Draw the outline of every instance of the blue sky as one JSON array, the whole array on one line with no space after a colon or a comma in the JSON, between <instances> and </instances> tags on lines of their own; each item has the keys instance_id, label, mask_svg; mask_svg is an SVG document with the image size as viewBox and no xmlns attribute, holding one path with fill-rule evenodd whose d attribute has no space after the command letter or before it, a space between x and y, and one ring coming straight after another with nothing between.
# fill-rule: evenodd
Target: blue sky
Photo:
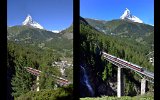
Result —
<instances>
[{"instance_id":1,"label":"blue sky","mask_svg":"<svg viewBox=\"0 0 160 100\"><path fill-rule=\"evenodd\" d=\"M7 6L7 22L8 26L21 25L22 23L25 19L28 14L30 14L34 20L44 27L45 29L52 30L60 30L64 29L68 27L72 24L73 20L73 0L7 0L8 5Z\"/></svg>"},{"instance_id":2,"label":"blue sky","mask_svg":"<svg viewBox=\"0 0 160 100\"><path fill-rule=\"evenodd\" d=\"M144 23L154 25L154 0L80 0L80 14L82 17L89 18L99 19L106 20L119 19L121 15L122 15L125 10L125 8L127 8L131 11L132 15L134 15L141 19Z\"/></svg>"}]
</instances>

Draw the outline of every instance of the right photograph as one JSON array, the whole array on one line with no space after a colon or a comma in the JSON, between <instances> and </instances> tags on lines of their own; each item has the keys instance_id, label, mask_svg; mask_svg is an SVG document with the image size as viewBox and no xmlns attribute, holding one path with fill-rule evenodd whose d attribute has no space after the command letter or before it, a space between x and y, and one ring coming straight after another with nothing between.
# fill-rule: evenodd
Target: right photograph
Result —
<instances>
[{"instance_id":1,"label":"right photograph","mask_svg":"<svg viewBox=\"0 0 160 100\"><path fill-rule=\"evenodd\" d=\"M80 0L80 67L80 99L83 100L115 100L120 98L127 100L134 100L145 99L154 100L154 0L140 0L142 1L134 0Z\"/></svg>"}]
</instances>

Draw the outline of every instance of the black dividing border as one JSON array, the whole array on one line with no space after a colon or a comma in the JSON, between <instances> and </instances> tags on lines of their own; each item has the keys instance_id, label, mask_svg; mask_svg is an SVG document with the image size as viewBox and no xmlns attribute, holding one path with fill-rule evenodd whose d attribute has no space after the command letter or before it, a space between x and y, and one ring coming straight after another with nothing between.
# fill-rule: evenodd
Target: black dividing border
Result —
<instances>
[{"instance_id":1,"label":"black dividing border","mask_svg":"<svg viewBox=\"0 0 160 100\"><path fill-rule=\"evenodd\" d=\"M79 100L80 94L79 87L80 89L79 85L80 81L79 74L80 76L79 72L80 74L79 61L80 61L79 58L80 60L79 56L79 52L80 44L79 40L80 36L79 23L79 9L80 5L79 5L80 3L79 2L81 1L77 0L73 0L74 3L73 4L74 9L73 10L73 16L74 14L73 21L73 56L74 54L73 61L74 61L73 64L74 65L73 70L73 92L74 100Z\"/></svg>"},{"instance_id":2,"label":"black dividing border","mask_svg":"<svg viewBox=\"0 0 160 100\"><path fill-rule=\"evenodd\" d=\"M0 91L1 91L0 95L0 99L3 100L7 100L7 0L0 0Z\"/></svg>"},{"instance_id":3,"label":"black dividing border","mask_svg":"<svg viewBox=\"0 0 160 100\"><path fill-rule=\"evenodd\" d=\"M160 11L159 4L159 0L154 0L154 98L155 100L159 100L160 96L160 13L159 9Z\"/></svg>"}]
</instances>

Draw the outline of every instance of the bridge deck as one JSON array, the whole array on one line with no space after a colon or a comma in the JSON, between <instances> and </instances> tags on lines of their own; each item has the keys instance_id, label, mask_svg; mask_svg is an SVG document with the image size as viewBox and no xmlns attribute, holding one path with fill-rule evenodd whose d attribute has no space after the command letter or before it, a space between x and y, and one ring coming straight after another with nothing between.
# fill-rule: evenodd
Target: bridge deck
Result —
<instances>
[{"instance_id":1,"label":"bridge deck","mask_svg":"<svg viewBox=\"0 0 160 100\"><path fill-rule=\"evenodd\" d=\"M68 81L68 80L58 76L51 74L51 76L55 78L57 84L64 85L69 85L67 84L72 83ZM42 71L29 67L25 67L28 72L36 76L40 76L40 73L42 73Z\"/></svg>"},{"instance_id":2,"label":"bridge deck","mask_svg":"<svg viewBox=\"0 0 160 100\"><path fill-rule=\"evenodd\" d=\"M137 65L124 60L109 54L105 52L102 52L104 58L110 62L116 65L117 66L125 68L128 68L137 72L145 76L145 77L152 78L150 79L154 80L154 73L152 72L147 71L147 70L142 67ZM152 81L153 83L155 82L153 81Z\"/></svg>"}]
</instances>

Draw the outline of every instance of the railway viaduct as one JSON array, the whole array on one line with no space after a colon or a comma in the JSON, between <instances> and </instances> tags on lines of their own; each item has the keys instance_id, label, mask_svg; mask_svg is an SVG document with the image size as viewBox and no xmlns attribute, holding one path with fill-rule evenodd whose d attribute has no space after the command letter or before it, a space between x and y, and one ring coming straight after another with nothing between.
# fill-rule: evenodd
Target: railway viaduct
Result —
<instances>
[{"instance_id":1,"label":"railway viaduct","mask_svg":"<svg viewBox=\"0 0 160 100\"><path fill-rule=\"evenodd\" d=\"M36 91L39 91L40 90L39 85L39 77L42 72L42 71L29 67L25 67L26 70L33 75L34 75L38 78L36 79L37 83L36 81L37 88ZM51 76L55 79L56 83L57 84L61 86L64 86L70 84L72 83L66 79L63 78L52 74L49 75ZM50 73L46 73L44 74L48 74Z\"/></svg>"},{"instance_id":2,"label":"railway viaduct","mask_svg":"<svg viewBox=\"0 0 160 100\"><path fill-rule=\"evenodd\" d=\"M144 94L145 94L146 90L146 81L148 81L152 83L154 83L154 73L148 71L144 69L144 68L137 65L124 60L116 57L105 52L102 52L102 57L103 55L104 59L110 62L118 67L117 76L117 96L120 97L123 95L124 90L123 71L122 73L123 69L122 71L123 68L127 68L134 71L140 75L142 77L141 82L141 95Z\"/></svg>"},{"instance_id":3,"label":"railway viaduct","mask_svg":"<svg viewBox=\"0 0 160 100\"><path fill-rule=\"evenodd\" d=\"M120 97L123 95L124 90L123 71L122 73L123 69L123 68L127 68L134 71L140 75L142 77L141 82L141 95L144 94L145 94L146 90L146 81L153 83L154 83L154 73L148 71L142 67L141 67L137 65L124 60L109 54L105 52L102 52L102 57L103 55L104 59L110 62L118 67L117 76L117 96ZM37 91L39 91L39 81L38 83L39 79L40 73L42 73L41 71L30 67L25 67L28 72L36 76L37 76ZM54 75L50 75L56 80L57 84L62 85L60 86L71 84L69 83L72 83L67 80L61 77L56 76Z\"/></svg>"}]
</instances>

